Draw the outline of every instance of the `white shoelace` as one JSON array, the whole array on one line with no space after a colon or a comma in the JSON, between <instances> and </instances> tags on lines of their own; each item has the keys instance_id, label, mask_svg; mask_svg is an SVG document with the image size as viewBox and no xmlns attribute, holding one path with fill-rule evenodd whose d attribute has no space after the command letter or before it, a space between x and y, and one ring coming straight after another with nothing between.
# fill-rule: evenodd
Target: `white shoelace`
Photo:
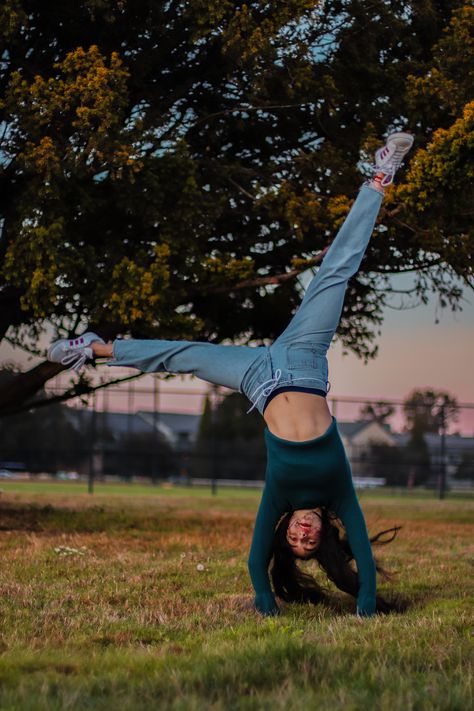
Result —
<instances>
[{"instance_id":1,"label":"white shoelace","mask_svg":"<svg viewBox=\"0 0 474 711\"><path fill-rule=\"evenodd\" d=\"M280 381L282 375L282 371L280 369L276 369L274 377L266 381L259 385L250 398L251 402L253 403L251 408L247 411L247 415L256 407L258 402L262 396L268 397L278 385ZM258 393L258 396L254 402L254 398Z\"/></svg>"},{"instance_id":2,"label":"white shoelace","mask_svg":"<svg viewBox=\"0 0 474 711\"><path fill-rule=\"evenodd\" d=\"M88 355L85 353L85 349L75 351L71 351L64 356L61 360L61 364L69 367L76 372L80 371L88 359Z\"/></svg>"}]
</instances>

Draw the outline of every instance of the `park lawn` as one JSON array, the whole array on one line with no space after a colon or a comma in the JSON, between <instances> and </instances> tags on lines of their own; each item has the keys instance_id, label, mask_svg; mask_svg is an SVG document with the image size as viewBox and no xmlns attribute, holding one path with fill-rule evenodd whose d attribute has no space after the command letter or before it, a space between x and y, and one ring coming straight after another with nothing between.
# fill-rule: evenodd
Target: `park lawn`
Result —
<instances>
[{"instance_id":1,"label":"park lawn","mask_svg":"<svg viewBox=\"0 0 474 711\"><path fill-rule=\"evenodd\" d=\"M201 500L209 498L211 491L210 486L175 486L166 483L155 486L133 483L112 482L114 483L95 482L92 496L94 500L109 500L116 497L127 498L146 498L152 506L158 500L186 500L189 506L201 508ZM68 497L80 494L88 494L88 484L83 481L63 481L5 480L0 483L0 493L11 494L16 494L18 499L26 497L32 501L50 501L49 494L57 495L64 495ZM217 487L217 493L224 493L219 502L219 508L240 508L243 500L254 500L260 496L262 488ZM147 501L141 500L139 506L146 505Z\"/></svg>"},{"instance_id":2,"label":"park lawn","mask_svg":"<svg viewBox=\"0 0 474 711\"><path fill-rule=\"evenodd\" d=\"M207 490L151 489L138 493L134 487L118 491L105 487L92 497L80 492L76 484L64 483L61 489L32 491L2 481L0 499L1 594L0 681L0 709L28 711L78 709L281 709L300 704L338 710L457 709L464 711L474 707L472 688L474 573L474 501L363 495L362 501L371 531L400 522L404 527L396 541L378 553L388 568L397 572L393 581L381 590L394 590L408 598L412 606L406 614L362 620L352 615L353 601L336 592L334 609L298 605L284 606L280 618L264 619L253 612L246 560L259 492L221 490L215 498Z\"/></svg>"}]
</instances>

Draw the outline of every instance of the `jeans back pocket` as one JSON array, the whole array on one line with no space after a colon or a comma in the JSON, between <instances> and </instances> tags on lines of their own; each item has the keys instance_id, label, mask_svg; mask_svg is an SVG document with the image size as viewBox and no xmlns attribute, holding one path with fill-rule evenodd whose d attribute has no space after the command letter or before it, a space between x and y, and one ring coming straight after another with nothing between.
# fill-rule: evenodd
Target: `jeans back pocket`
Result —
<instances>
[{"instance_id":1,"label":"jeans back pocket","mask_svg":"<svg viewBox=\"0 0 474 711\"><path fill-rule=\"evenodd\" d=\"M287 350L287 362L289 370L300 370L317 368L320 360L317 349L309 343L302 342L291 344Z\"/></svg>"}]
</instances>

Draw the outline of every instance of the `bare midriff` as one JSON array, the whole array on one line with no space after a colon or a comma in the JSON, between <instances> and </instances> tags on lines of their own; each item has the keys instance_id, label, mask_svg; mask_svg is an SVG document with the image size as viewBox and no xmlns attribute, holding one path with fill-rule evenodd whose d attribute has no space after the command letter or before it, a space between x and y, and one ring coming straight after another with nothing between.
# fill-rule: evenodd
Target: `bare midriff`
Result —
<instances>
[{"instance_id":1,"label":"bare midriff","mask_svg":"<svg viewBox=\"0 0 474 711\"><path fill-rule=\"evenodd\" d=\"M331 414L325 398L317 394L301 392L283 392L276 395L267 406L264 413L264 418L270 432L280 438L292 441L302 441L314 439L325 433L332 422Z\"/></svg>"}]
</instances>

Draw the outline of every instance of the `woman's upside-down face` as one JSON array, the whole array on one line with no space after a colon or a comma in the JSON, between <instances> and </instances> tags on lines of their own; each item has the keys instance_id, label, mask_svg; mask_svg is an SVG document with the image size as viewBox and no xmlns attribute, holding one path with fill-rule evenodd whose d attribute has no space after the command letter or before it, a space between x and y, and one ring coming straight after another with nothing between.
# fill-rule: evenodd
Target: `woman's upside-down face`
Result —
<instances>
[{"instance_id":1,"label":"woman's upside-down face","mask_svg":"<svg viewBox=\"0 0 474 711\"><path fill-rule=\"evenodd\" d=\"M303 509L294 511L289 523L287 531L287 541L295 555L301 558L305 558L317 549L319 543L321 534L322 524L320 509Z\"/></svg>"}]
</instances>

